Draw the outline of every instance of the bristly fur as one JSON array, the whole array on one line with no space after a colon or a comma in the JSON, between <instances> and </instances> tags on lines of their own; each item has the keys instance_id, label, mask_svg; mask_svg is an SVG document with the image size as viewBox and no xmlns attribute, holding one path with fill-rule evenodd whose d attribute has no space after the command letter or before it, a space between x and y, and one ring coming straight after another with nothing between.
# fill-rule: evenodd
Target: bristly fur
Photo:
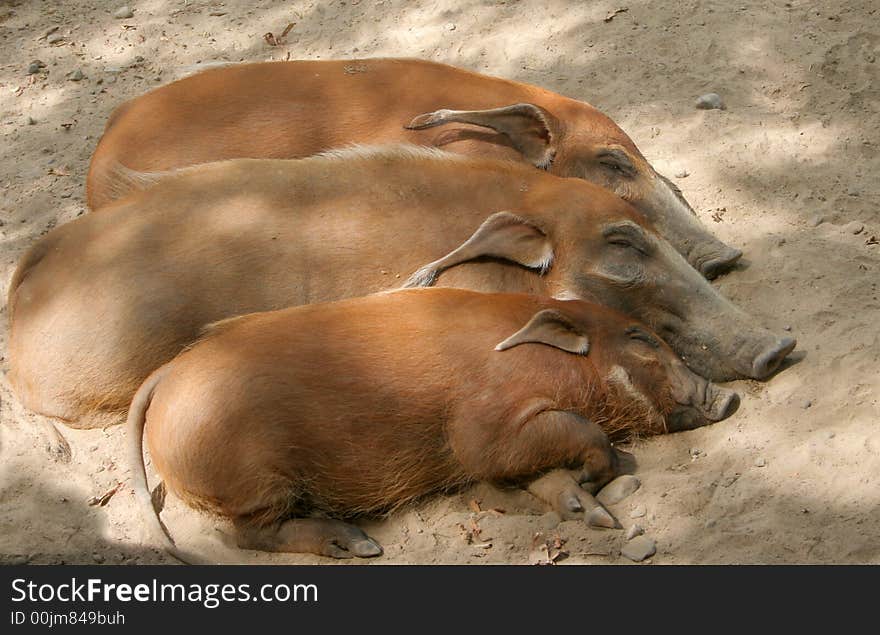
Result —
<instances>
[{"instance_id":1,"label":"bristly fur","mask_svg":"<svg viewBox=\"0 0 880 635\"><path fill-rule=\"evenodd\" d=\"M558 395L560 404L570 404L572 410L580 410L581 414L601 427L612 442L619 443L633 442L641 438L667 433L666 417L674 408L674 402L670 394L661 396L656 409L646 402L632 398L622 387L613 382L606 382L600 385L597 381L583 386L581 394L574 396ZM587 404L585 408L577 404Z\"/></svg>"}]
</instances>

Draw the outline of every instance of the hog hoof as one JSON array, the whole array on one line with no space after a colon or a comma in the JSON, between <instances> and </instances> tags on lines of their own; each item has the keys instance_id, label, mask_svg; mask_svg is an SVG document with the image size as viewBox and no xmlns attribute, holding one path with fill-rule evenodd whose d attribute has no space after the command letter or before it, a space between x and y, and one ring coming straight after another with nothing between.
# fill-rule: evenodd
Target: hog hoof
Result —
<instances>
[{"instance_id":1,"label":"hog hoof","mask_svg":"<svg viewBox=\"0 0 880 635\"><path fill-rule=\"evenodd\" d=\"M368 558L382 555L383 551L382 547L357 528L346 524L328 536L324 546L322 555L339 559L346 559L354 557Z\"/></svg>"},{"instance_id":2,"label":"hog hoof","mask_svg":"<svg viewBox=\"0 0 880 635\"><path fill-rule=\"evenodd\" d=\"M595 507L586 514L585 515L585 520L588 525L592 527L614 529L621 528L621 526L613 516L605 509L600 505Z\"/></svg>"}]
</instances>

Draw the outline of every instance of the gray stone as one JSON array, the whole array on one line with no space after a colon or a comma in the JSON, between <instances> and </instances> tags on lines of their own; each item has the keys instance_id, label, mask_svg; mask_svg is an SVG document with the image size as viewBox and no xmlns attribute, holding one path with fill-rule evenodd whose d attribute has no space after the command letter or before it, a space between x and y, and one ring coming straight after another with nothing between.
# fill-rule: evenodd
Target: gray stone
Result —
<instances>
[{"instance_id":1,"label":"gray stone","mask_svg":"<svg viewBox=\"0 0 880 635\"><path fill-rule=\"evenodd\" d=\"M656 543L651 539L642 535L634 538L625 544L621 550L621 555L635 562L640 562L652 556L656 553Z\"/></svg>"},{"instance_id":2,"label":"gray stone","mask_svg":"<svg viewBox=\"0 0 880 635\"><path fill-rule=\"evenodd\" d=\"M808 399L802 402L801 406L803 409L807 409L811 407L812 405L812 401Z\"/></svg>"},{"instance_id":3,"label":"gray stone","mask_svg":"<svg viewBox=\"0 0 880 635\"><path fill-rule=\"evenodd\" d=\"M113 14L114 18L119 19L127 19L133 17L133 11L127 6L122 6L116 10Z\"/></svg>"},{"instance_id":4,"label":"gray stone","mask_svg":"<svg viewBox=\"0 0 880 635\"><path fill-rule=\"evenodd\" d=\"M811 217L807 223L812 227L816 227L822 224L825 220L824 216L820 214L816 214Z\"/></svg>"},{"instance_id":5,"label":"gray stone","mask_svg":"<svg viewBox=\"0 0 880 635\"><path fill-rule=\"evenodd\" d=\"M596 496L597 500L604 505L613 505L623 500L639 489L640 485L640 480L636 477L632 475L623 475L608 483Z\"/></svg>"},{"instance_id":6,"label":"gray stone","mask_svg":"<svg viewBox=\"0 0 880 635\"><path fill-rule=\"evenodd\" d=\"M52 44L59 42L65 39L64 36L58 33L52 33L54 34L48 36L47 39L47 43Z\"/></svg>"},{"instance_id":7,"label":"gray stone","mask_svg":"<svg viewBox=\"0 0 880 635\"><path fill-rule=\"evenodd\" d=\"M716 93L708 93L701 96L696 100L695 105L696 109L703 109L707 110L712 109L724 109L725 107L721 97Z\"/></svg>"},{"instance_id":8,"label":"gray stone","mask_svg":"<svg viewBox=\"0 0 880 635\"><path fill-rule=\"evenodd\" d=\"M685 178L689 176L689 172L686 170L680 170L674 174L675 178Z\"/></svg>"},{"instance_id":9,"label":"gray stone","mask_svg":"<svg viewBox=\"0 0 880 635\"><path fill-rule=\"evenodd\" d=\"M755 460L754 465L757 467L765 467L766 465L766 460L763 458L759 458Z\"/></svg>"},{"instance_id":10,"label":"gray stone","mask_svg":"<svg viewBox=\"0 0 880 635\"><path fill-rule=\"evenodd\" d=\"M80 69L77 69L70 75L69 80L71 81L75 81L77 82L83 80L85 77L83 73Z\"/></svg>"},{"instance_id":11,"label":"gray stone","mask_svg":"<svg viewBox=\"0 0 880 635\"><path fill-rule=\"evenodd\" d=\"M790 325L784 325L782 329L788 332L789 332L792 330L792 326Z\"/></svg>"},{"instance_id":12,"label":"gray stone","mask_svg":"<svg viewBox=\"0 0 880 635\"><path fill-rule=\"evenodd\" d=\"M33 60L29 65L27 70L27 74L32 75L38 73L41 69L45 67L45 63L40 60Z\"/></svg>"},{"instance_id":13,"label":"gray stone","mask_svg":"<svg viewBox=\"0 0 880 635\"><path fill-rule=\"evenodd\" d=\"M851 234L856 235L860 234L864 229L864 224L858 221L854 221L847 224L843 227L844 231Z\"/></svg>"},{"instance_id":14,"label":"gray stone","mask_svg":"<svg viewBox=\"0 0 880 635\"><path fill-rule=\"evenodd\" d=\"M636 523L631 526L627 531L624 538L628 541L630 541L636 537L644 534L644 530L640 525Z\"/></svg>"},{"instance_id":15,"label":"gray stone","mask_svg":"<svg viewBox=\"0 0 880 635\"><path fill-rule=\"evenodd\" d=\"M645 505L638 505L630 512L630 517L634 519L644 517L647 513Z\"/></svg>"}]
</instances>

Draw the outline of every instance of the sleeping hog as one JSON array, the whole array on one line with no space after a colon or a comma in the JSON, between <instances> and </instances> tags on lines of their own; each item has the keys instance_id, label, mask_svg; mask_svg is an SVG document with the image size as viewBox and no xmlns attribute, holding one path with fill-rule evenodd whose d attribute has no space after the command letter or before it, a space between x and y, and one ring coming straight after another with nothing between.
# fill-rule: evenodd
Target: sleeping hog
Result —
<instances>
[{"instance_id":1,"label":"sleeping hog","mask_svg":"<svg viewBox=\"0 0 880 635\"><path fill-rule=\"evenodd\" d=\"M11 384L26 407L84 428L119 421L142 380L194 340L204 325L240 314L358 296L402 286L415 270L411 285L435 284L493 292L524 292L569 299L592 299L641 320L660 334L696 373L715 380L769 376L796 343L792 338L775 336L721 296L628 203L597 186L579 179L562 179L514 162L478 159L412 146L356 149L298 160L233 160L187 168L146 189L51 231L30 249L15 272L9 291Z\"/></svg>"},{"instance_id":2,"label":"sleeping hog","mask_svg":"<svg viewBox=\"0 0 880 635\"><path fill-rule=\"evenodd\" d=\"M561 176L586 179L614 191L652 221L662 235L708 278L730 268L742 253L717 240L701 224L677 187L652 168L630 138L609 118L588 104L530 85L487 76L433 62L409 59L365 59L357 60L301 61L244 64L209 70L166 85L121 105L111 116L91 163L86 185L89 206L97 209L124 195L133 184L116 177L119 164L140 171L160 171L229 158L298 158L354 143L411 142L475 156L515 159Z\"/></svg>"},{"instance_id":3,"label":"sleeping hog","mask_svg":"<svg viewBox=\"0 0 880 635\"><path fill-rule=\"evenodd\" d=\"M126 429L135 492L154 537L183 561L202 561L170 544L153 509L142 456L144 432L155 467L170 491L197 509L215 513L234 522L239 547L271 551L310 552L337 558L380 555L380 546L354 526L337 519L389 512L418 498L478 481L523 482L554 468L577 468L597 487L618 473L611 441L690 428L726 418L738 408L739 396L691 373L669 347L639 323L603 306L518 294L486 294L456 289L422 289L401 291L232 318L211 326L199 341L148 377L132 401ZM330 518L301 518L316 511Z\"/></svg>"}]
</instances>

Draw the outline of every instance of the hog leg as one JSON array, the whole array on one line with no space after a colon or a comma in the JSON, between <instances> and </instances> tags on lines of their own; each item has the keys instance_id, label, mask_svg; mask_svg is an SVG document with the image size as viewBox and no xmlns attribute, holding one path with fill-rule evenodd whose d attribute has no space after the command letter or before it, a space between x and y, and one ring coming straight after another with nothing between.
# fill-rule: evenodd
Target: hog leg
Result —
<instances>
[{"instance_id":1,"label":"hog leg","mask_svg":"<svg viewBox=\"0 0 880 635\"><path fill-rule=\"evenodd\" d=\"M595 423L575 413L557 410L542 411L515 428L517 433L506 435L502 446L473 459L480 462L484 478L508 478L522 474L525 469L537 472L578 462L583 467L573 473L562 470L552 471L528 485L529 492L553 506L564 519L582 511L588 523L594 526L617 527L616 520L593 498L592 493L618 475L619 468L617 456L605 432Z\"/></svg>"},{"instance_id":2,"label":"hog leg","mask_svg":"<svg viewBox=\"0 0 880 635\"><path fill-rule=\"evenodd\" d=\"M42 429L42 435L46 442L46 449L52 458L63 463L69 463L71 459L72 455L71 449L66 439L59 431L53 422L47 419L40 417L40 426Z\"/></svg>"},{"instance_id":3,"label":"hog leg","mask_svg":"<svg viewBox=\"0 0 880 635\"><path fill-rule=\"evenodd\" d=\"M353 525L331 519L309 518L298 518L289 520L269 526L257 527L241 522L235 524L239 548L276 552L312 553L335 558L370 557L381 555L383 551L380 545L370 538L361 530Z\"/></svg>"},{"instance_id":4,"label":"hog leg","mask_svg":"<svg viewBox=\"0 0 880 635\"><path fill-rule=\"evenodd\" d=\"M571 471L559 469L550 472L527 485L527 491L540 500L550 505L563 519L568 520L583 518L587 524L594 527L615 528L619 526L611 514L587 491L580 486L575 477L581 471Z\"/></svg>"}]
</instances>

